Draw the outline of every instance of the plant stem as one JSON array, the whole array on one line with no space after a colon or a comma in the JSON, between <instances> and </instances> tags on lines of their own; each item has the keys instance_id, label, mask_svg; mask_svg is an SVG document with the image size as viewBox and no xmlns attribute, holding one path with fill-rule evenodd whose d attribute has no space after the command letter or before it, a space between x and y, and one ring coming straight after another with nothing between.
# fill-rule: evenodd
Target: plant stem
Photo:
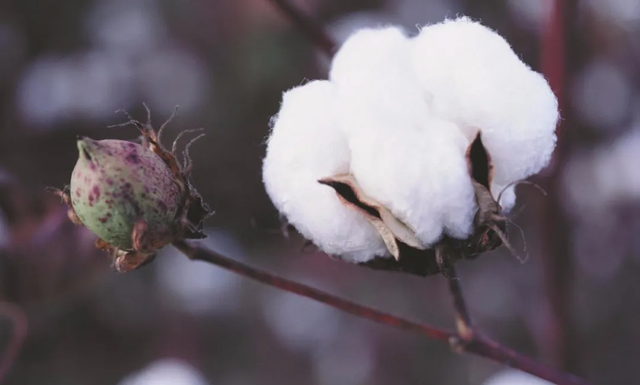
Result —
<instances>
[{"instance_id":1,"label":"plant stem","mask_svg":"<svg viewBox=\"0 0 640 385\"><path fill-rule=\"evenodd\" d=\"M472 341L476 333L464 299L455 266L455 265L448 266L446 278L449 284L449 289L452 295L453 299L455 314L456 327L459 338L466 342Z\"/></svg>"},{"instance_id":2,"label":"plant stem","mask_svg":"<svg viewBox=\"0 0 640 385\"><path fill-rule=\"evenodd\" d=\"M290 20L293 25L309 38L315 47L321 50L330 58L334 55L337 50L337 45L321 26L302 12L287 0L269 0Z\"/></svg>"},{"instance_id":3,"label":"plant stem","mask_svg":"<svg viewBox=\"0 0 640 385\"><path fill-rule=\"evenodd\" d=\"M447 266L446 276L453 299L458 336L450 341L452 348L459 353L466 352L472 353L532 374L557 384L586 384L583 380L570 374L564 373L543 365L527 357L521 355L489 339L476 330L466 305L455 266Z\"/></svg>"},{"instance_id":4,"label":"plant stem","mask_svg":"<svg viewBox=\"0 0 640 385\"><path fill-rule=\"evenodd\" d=\"M25 339L27 332L27 320L25 315L21 308L11 303L0 301L0 316L7 318L11 322L13 329L12 336L7 346L4 350L4 354L0 358L0 382L1 384L4 378L11 368Z\"/></svg>"},{"instance_id":5,"label":"plant stem","mask_svg":"<svg viewBox=\"0 0 640 385\"><path fill-rule=\"evenodd\" d=\"M464 333L460 335L428 325L412 321L359 304L300 283L263 271L222 255L197 244L180 241L172 243L176 248L192 260L207 262L267 285L314 300L364 319L400 329L416 332L432 339L449 343L459 352L468 352L529 373L559 385L588 385L582 379L546 366L486 338L474 332L464 337ZM451 283L452 293L456 299L456 309L462 321L472 329L457 278Z\"/></svg>"}]
</instances>

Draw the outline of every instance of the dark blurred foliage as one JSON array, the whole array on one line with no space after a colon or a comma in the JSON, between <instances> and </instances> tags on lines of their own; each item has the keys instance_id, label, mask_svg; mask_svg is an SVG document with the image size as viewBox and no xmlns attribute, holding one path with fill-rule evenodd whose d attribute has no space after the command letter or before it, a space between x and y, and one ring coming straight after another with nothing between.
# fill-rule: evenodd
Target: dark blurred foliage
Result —
<instances>
[{"instance_id":1,"label":"dark blurred foliage","mask_svg":"<svg viewBox=\"0 0 640 385\"><path fill-rule=\"evenodd\" d=\"M186 260L168 247L152 265L123 276L110 271L107 257L93 248L94 236L66 220L65 208L43 188L67 184L77 156L75 135L132 139L138 135L134 128L105 128L126 120L119 108L143 120L142 101L150 106L155 124L161 123L180 104L178 119L168 128L170 138L185 128L205 127L207 136L193 147L195 185L217 213L208 221L208 245L238 259L388 311L444 327L453 327L450 300L443 277L422 279L350 266L303 248L303 239L282 237L279 220L261 185L261 164L269 119L278 109L281 93L307 79L326 77L328 60L265 0L63 0L0 0L0 299L19 305L29 318L29 335L5 382L9 385L102 384L214 384L233 385L256 384L480 384L501 367L476 357L456 355L440 343L361 320L316 303L254 283L211 266ZM581 0L567 17L574 31L568 42L562 156L539 181L553 174L554 215L537 215L539 207L550 207L534 190L519 187L522 212L515 220L524 228L530 258L523 265L501 249L460 265L464 290L479 326L497 340L532 357L567 368L598 384L631 384L640 376L640 283L640 116L637 112L640 74L640 0ZM502 33L524 60L539 69L541 35L548 26L551 0L296 0L296 5L325 25L335 40L342 41L354 28L395 22L415 31L415 26L466 13ZM0 348L9 340L11 328L0 316ZM546 245L564 244L565 254Z\"/></svg>"}]
</instances>

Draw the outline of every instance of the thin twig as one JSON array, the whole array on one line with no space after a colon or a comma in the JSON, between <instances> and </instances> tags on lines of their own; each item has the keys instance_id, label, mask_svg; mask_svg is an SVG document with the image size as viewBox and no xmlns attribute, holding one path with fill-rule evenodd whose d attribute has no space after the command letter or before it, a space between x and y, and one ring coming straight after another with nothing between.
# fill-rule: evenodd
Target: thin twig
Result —
<instances>
[{"instance_id":1,"label":"thin twig","mask_svg":"<svg viewBox=\"0 0 640 385\"><path fill-rule=\"evenodd\" d=\"M190 259L210 263L261 283L309 298L359 317L389 326L418 333L432 339L452 344L457 350L471 353L526 372L559 385L588 385L582 379L546 366L475 333L470 340L464 341L455 333L412 321L365 306L353 302L294 281L289 280L255 268L238 261L234 260L196 244L179 241L172 244ZM460 288L455 284L462 299ZM464 313L468 319L468 314L465 309Z\"/></svg>"},{"instance_id":2,"label":"thin twig","mask_svg":"<svg viewBox=\"0 0 640 385\"><path fill-rule=\"evenodd\" d=\"M4 378L11 368L21 348L27 333L27 320L25 315L21 308L11 303L0 301L0 316L6 318L11 322L13 329L12 336L0 359L0 382L1 384Z\"/></svg>"},{"instance_id":3,"label":"thin twig","mask_svg":"<svg viewBox=\"0 0 640 385\"><path fill-rule=\"evenodd\" d=\"M337 45L321 26L298 9L287 0L270 0L292 23L297 28L307 36L312 41L313 45L323 51L328 57L332 57L335 53L337 49Z\"/></svg>"}]
</instances>

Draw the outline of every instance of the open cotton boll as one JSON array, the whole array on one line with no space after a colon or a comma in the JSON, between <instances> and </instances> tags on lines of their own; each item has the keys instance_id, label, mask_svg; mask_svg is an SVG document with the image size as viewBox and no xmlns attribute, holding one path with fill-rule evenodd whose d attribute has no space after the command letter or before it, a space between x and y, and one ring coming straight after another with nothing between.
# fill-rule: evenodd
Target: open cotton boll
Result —
<instances>
[{"instance_id":1,"label":"open cotton boll","mask_svg":"<svg viewBox=\"0 0 640 385\"><path fill-rule=\"evenodd\" d=\"M499 193L497 186L504 186L514 181L523 179L539 171L547 165L556 143L555 130L559 115L557 101L545 78L532 70L518 58L504 38L486 27L467 18L460 18L425 27L412 41L412 66L424 90L425 97L431 100L431 107L439 116L458 125L471 141L480 129L482 140L492 160L494 168L492 192L496 198Z\"/></svg>"},{"instance_id":2,"label":"open cotton boll","mask_svg":"<svg viewBox=\"0 0 640 385\"><path fill-rule=\"evenodd\" d=\"M346 139L339 129L336 120L336 90L334 85L327 81L314 81L285 92L279 113L274 119L263 167L263 177L267 192L276 207L301 234L327 253L336 255L353 262L364 262L376 256L390 256L378 233L362 214L342 204L331 187L317 183L320 179L349 172L350 152Z\"/></svg>"}]
</instances>

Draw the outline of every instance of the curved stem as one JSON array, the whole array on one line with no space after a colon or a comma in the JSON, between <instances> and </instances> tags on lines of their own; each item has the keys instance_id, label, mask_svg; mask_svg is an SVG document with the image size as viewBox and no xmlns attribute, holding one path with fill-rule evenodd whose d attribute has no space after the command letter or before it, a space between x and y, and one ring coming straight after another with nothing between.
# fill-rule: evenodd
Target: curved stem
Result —
<instances>
[{"instance_id":1,"label":"curved stem","mask_svg":"<svg viewBox=\"0 0 640 385\"><path fill-rule=\"evenodd\" d=\"M12 323L13 329L12 337L0 358L0 384L11 368L25 339L27 332L27 320L25 315L21 308L11 303L0 301L0 315L8 319Z\"/></svg>"},{"instance_id":2,"label":"curved stem","mask_svg":"<svg viewBox=\"0 0 640 385\"><path fill-rule=\"evenodd\" d=\"M359 317L382 324L405 330L416 332L429 338L449 343L459 352L468 352L529 373L559 385L587 385L587 383L579 378L547 366L533 360L484 337L475 332L467 341L455 333L424 324L412 321L359 304L300 283L263 271L227 257L199 245L181 241L172 244L190 259L210 263L261 283L309 298ZM463 298L460 288L456 282L457 289L453 291L454 295ZM462 300L464 312L468 314Z\"/></svg>"},{"instance_id":3,"label":"curved stem","mask_svg":"<svg viewBox=\"0 0 640 385\"><path fill-rule=\"evenodd\" d=\"M333 56L337 50L337 46L331 37L330 38L323 28L312 19L307 16L287 0L270 0L292 23L297 28L307 36L312 41L313 45L323 51L329 58Z\"/></svg>"}]
</instances>

